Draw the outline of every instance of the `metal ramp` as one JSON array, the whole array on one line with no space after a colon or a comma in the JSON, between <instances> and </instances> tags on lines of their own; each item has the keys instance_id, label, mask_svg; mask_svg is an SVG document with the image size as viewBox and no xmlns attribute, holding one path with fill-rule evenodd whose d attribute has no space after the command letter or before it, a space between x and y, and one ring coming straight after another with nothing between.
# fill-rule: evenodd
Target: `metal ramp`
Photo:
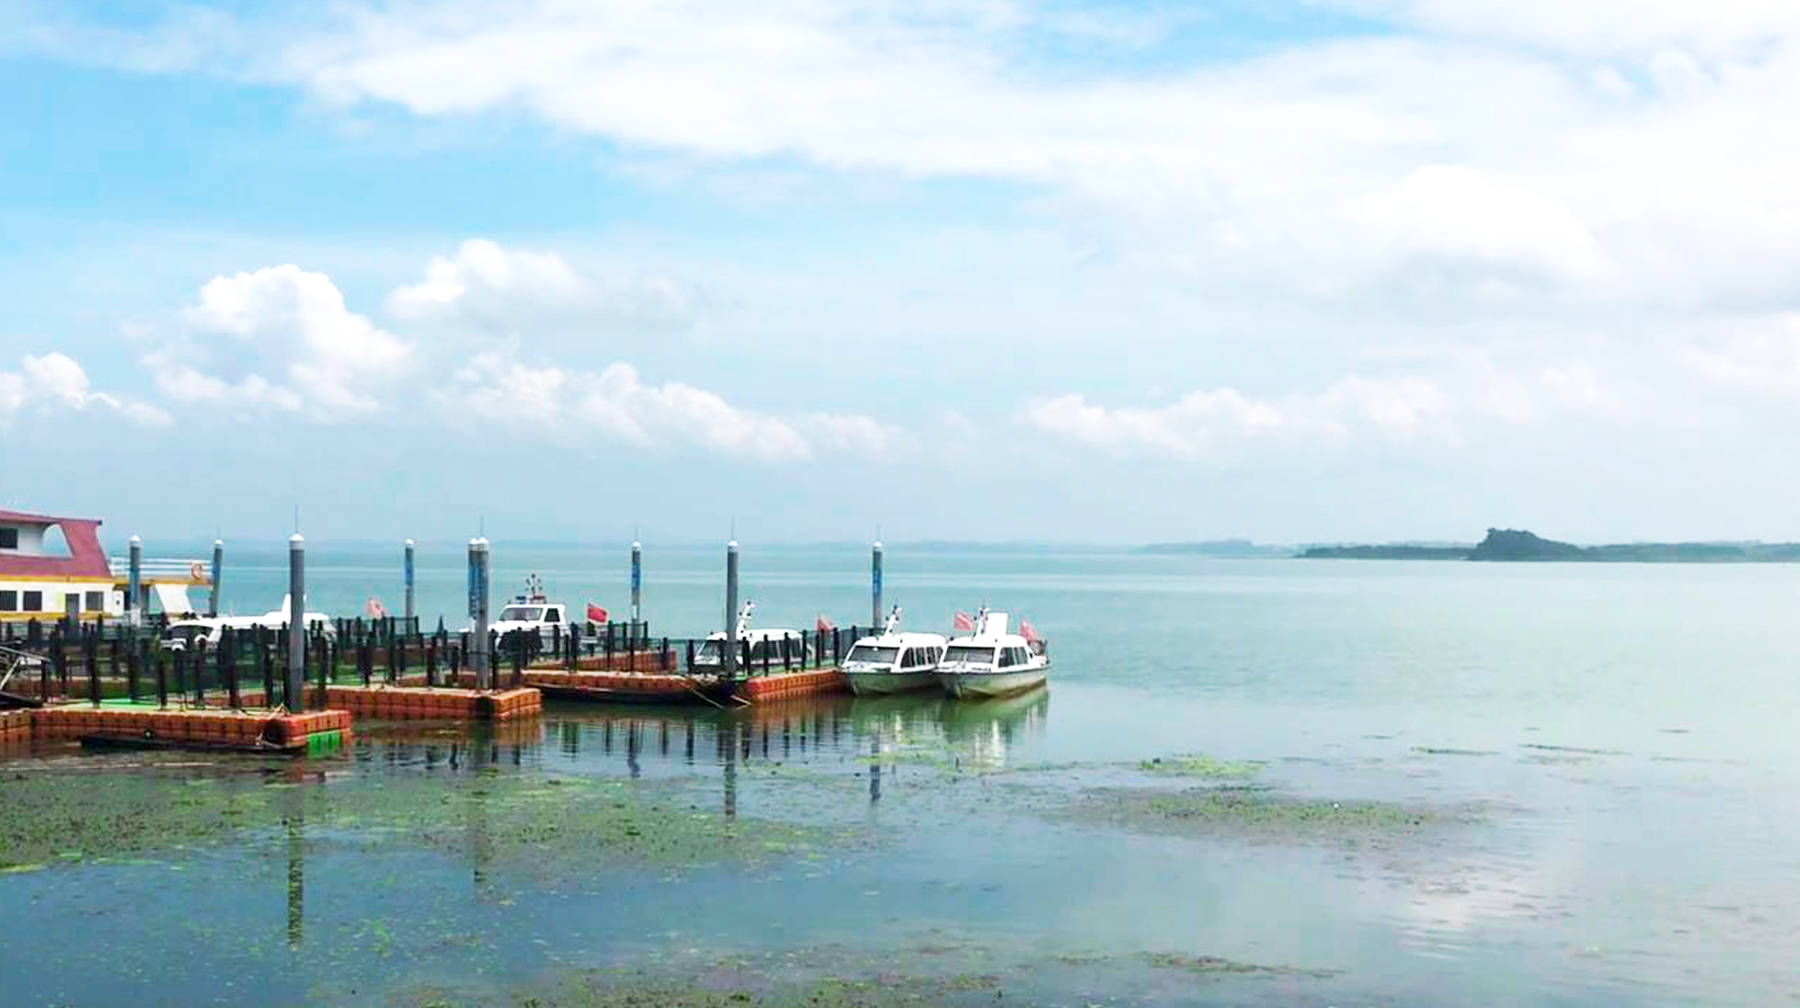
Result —
<instances>
[{"instance_id":1,"label":"metal ramp","mask_svg":"<svg viewBox=\"0 0 1800 1008\"><path fill-rule=\"evenodd\" d=\"M27 696L6 691L11 679L20 672L34 674L40 670L44 660L41 656L25 651L0 645L0 709L23 707L40 707L44 704L41 698Z\"/></svg>"}]
</instances>

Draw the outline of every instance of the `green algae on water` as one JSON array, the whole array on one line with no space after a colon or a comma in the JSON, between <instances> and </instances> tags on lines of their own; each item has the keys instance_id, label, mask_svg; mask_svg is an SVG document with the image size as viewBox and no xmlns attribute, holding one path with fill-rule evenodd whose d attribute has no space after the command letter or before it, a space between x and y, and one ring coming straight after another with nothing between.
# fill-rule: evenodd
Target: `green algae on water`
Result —
<instances>
[{"instance_id":1,"label":"green algae on water","mask_svg":"<svg viewBox=\"0 0 1800 1008\"><path fill-rule=\"evenodd\" d=\"M1138 788L1093 788L1053 816L1083 823L1102 823L1147 832L1274 841L1314 842L1404 835L1447 821L1450 817L1440 811L1381 801L1308 799L1281 795L1264 786L1225 785L1173 791Z\"/></svg>"},{"instance_id":2,"label":"green algae on water","mask_svg":"<svg viewBox=\"0 0 1800 1008\"><path fill-rule=\"evenodd\" d=\"M1302 976L1324 978L1336 975L1334 971L1324 970L1304 970L1291 967L1275 966L1241 962L1215 956L1201 955L1195 956L1164 952L1142 954L1143 960L1153 967L1178 970L1197 974L1220 975Z\"/></svg>"},{"instance_id":3,"label":"green algae on water","mask_svg":"<svg viewBox=\"0 0 1800 1008\"><path fill-rule=\"evenodd\" d=\"M230 841L280 841L290 824L300 827L309 844L349 845L372 853L429 850L478 858L496 867L519 866L541 871L594 870L631 865L671 867L727 861L752 862L806 855L842 837L820 829L733 816L696 808L665 788L610 779L556 778L533 773L411 774L341 779L302 785L266 784L255 776L179 777L163 773L103 772L0 777L0 871L26 871L59 864L177 856Z\"/></svg>"},{"instance_id":4,"label":"green algae on water","mask_svg":"<svg viewBox=\"0 0 1800 1008\"><path fill-rule=\"evenodd\" d=\"M1221 760L1204 754L1180 754L1168 757L1159 757L1143 761L1137 765L1139 770L1156 774L1219 779L1246 778L1256 776L1262 769L1261 765L1253 762L1237 762Z\"/></svg>"}]
</instances>

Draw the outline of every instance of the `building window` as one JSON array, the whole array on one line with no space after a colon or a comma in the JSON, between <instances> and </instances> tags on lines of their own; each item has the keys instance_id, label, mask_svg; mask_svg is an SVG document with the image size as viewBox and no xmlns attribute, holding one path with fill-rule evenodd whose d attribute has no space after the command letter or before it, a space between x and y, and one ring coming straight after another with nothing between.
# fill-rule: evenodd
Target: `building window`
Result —
<instances>
[{"instance_id":1,"label":"building window","mask_svg":"<svg viewBox=\"0 0 1800 1008\"><path fill-rule=\"evenodd\" d=\"M19 542L19 529L9 527L0 527L0 549L17 550Z\"/></svg>"},{"instance_id":2,"label":"building window","mask_svg":"<svg viewBox=\"0 0 1800 1008\"><path fill-rule=\"evenodd\" d=\"M24 591L22 611L31 612L43 612L43 591Z\"/></svg>"},{"instance_id":3,"label":"building window","mask_svg":"<svg viewBox=\"0 0 1800 1008\"><path fill-rule=\"evenodd\" d=\"M86 592L84 609L88 611L101 611L104 607L104 593L97 591Z\"/></svg>"},{"instance_id":4,"label":"building window","mask_svg":"<svg viewBox=\"0 0 1800 1008\"><path fill-rule=\"evenodd\" d=\"M15 590L0 590L0 612L14 612L18 611L18 592Z\"/></svg>"}]
</instances>

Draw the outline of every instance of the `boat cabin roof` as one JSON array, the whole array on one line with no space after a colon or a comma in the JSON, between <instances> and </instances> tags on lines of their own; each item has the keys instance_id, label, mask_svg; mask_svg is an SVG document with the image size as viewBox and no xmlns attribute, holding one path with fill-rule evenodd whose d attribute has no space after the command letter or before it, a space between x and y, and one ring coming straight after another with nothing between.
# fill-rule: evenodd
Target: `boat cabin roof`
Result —
<instances>
[{"instance_id":1,"label":"boat cabin roof","mask_svg":"<svg viewBox=\"0 0 1800 1008\"><path fill-rule=\"evenodd\" d=\"M948 642L948 647L971 647L984 648L1007 647L1021 647L1030 648L1029 642L1022 636L1015 634L1002 634L997 636L976 635L951 638Z\"/></svg>"},{"instance_id":2,"label":"boat cabin roof","mask_svg":"<svg viewBox=\"0 0 1800 1008\"><path fill-rule=\"evenodd\" d=\"M857 638L854 646L898 647L945 647L946 639L943 635L917 632L901 632Z\"/></svg>"},{"instance_id":3,"label":"boat cabin roof","mask_svg":"<svg viewBox=\"0 0 1800 1008\"><path fill-rule=\"evenodd\" d=\"M779 628L754 628L745 631L738 639L746 641L775 640L789 638L803 638L807 636L799 630ZM726 640L726 634L722 631L709 634L706 640Z\"/></svg>"}]
</instances>

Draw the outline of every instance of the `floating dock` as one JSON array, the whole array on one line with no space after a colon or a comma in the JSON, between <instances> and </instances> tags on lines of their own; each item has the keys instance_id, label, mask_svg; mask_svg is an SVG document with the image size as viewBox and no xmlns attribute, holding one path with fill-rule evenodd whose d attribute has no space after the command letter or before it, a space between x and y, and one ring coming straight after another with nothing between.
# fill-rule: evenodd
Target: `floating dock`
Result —
<instances>
[{"instance_id":1,"label":"floating dock","mask_svg":"<svg viewBox=\"0 0 1800 1008\"><path fill-rule=\"evenodd\" d=\"M538 689L527 687L483 692L470 688L374 684L369 686L332 684L326 687L327 706L347 710L359 716L390 720L443 719L500 721L540 714L542 709L542 695Z\"/></svg>"},{"instance_id":2,"label":"floating dock","mask_svg":"<svg viewBox=\"0 0 1800 1008\"><path fill-rule=\"evenodd\" d=\"M204 708L186 709L159 709L136 704L93 705L78 703L40 708L27 712L31 717L32 738L41 740L94 739L106 742L232 749L296 754L327 751L343 746L351 737L351 713L344 710L325 710L296 714Z\"/></svg>"},{"instance_id":3,"label":"floating dock","mask_svg":"<svg viewBox=\"0 0 1800 1008\"><path fill-rule=\"evenodd\" d=\"M752 702L795 697L846 693L850 690L847 677L837 667L800 671L776 672L751 677L736 683L735 694Z\"/></svg>"}]
</instances>

